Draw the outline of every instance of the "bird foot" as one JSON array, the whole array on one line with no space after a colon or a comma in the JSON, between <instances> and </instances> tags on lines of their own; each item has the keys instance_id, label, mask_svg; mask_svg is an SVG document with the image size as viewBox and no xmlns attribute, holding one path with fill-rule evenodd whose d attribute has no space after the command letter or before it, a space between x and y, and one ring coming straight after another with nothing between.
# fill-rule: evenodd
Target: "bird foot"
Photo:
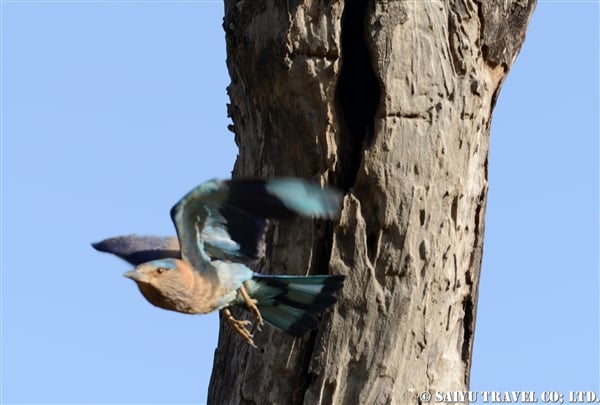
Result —
<instances>
[{"instance_id":1,"label":"bird foot","mask_svg":"<svg viewBox=\"0 0 600 405\"><path fill-rule=\"evenodd\" d=\"M243 284L239 289L239 291L247 306L250 312L252 313L256 320L257 328L260 332L262 330L261 327L264 323L263 318L257 305L257 300L250 297Z\"/></svg>"},{"instance_id":2,"label":"bird foot","mask_svg":"<svg viewBox=\"0 0 600 405\"><path fill-rule=\"evenodd\" d=\"M253 340L253 336L247 328L247 326L251 325L251 322L247 320L241 320L235 319L228 308L224 308L223 312L227 320L231 325L236 332L249 344L253 347L257 348Z\"/></svg>"}]
</instances>

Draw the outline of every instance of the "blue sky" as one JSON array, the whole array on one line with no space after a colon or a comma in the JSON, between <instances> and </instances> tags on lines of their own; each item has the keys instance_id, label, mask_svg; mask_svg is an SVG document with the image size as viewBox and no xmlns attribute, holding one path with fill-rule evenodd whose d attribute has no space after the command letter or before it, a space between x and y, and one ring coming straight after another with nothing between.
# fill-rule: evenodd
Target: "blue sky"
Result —
<instances>
[{"instance_id":1,"label":"blue sky","mask_svg":"<svg viewBox=\"0 0 600 405\"><path fill-rule=\"evenodd\" d=\"M221 2L175 1L2 1L2 15L2 214L1 267L2 273L1 403L200 403L205 401L218 329L217 314L193 317L156 309L144 301L132 283L121 276L129 265L92 250L88 243L123 233L174 234L168 210L190 188L211 177L229 177L237 153L226 115L227 78ZM485 246L472 374L472 390L599 391L599 257L598 220L599 4L594 1L539 2L524 47L500 93L492 125Z\"/></svg>"}]
</instances>

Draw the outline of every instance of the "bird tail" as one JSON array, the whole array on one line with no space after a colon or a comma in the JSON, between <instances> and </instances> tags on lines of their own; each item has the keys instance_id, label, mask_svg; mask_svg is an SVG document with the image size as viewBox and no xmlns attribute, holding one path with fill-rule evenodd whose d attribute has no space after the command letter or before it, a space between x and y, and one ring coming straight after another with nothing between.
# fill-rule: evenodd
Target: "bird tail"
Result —
<instances>
[{"instance_id":1,"label":"bird tail","mask_svg":"<svg viewBox=\"0 0 600 405\"><path fill-rule=\"evenodd\" d=\"M325 310L333 305L337 300L335 293L341 289L345 277L340 275L293 276L281 275L267 275L255 274L251 283L247 283L249 294L258 301L257 305L265 321L277 328L282 330L293 336L299 337L303 335L309 330L317 327L317 316Z\"/></svg>"}]
</instances>

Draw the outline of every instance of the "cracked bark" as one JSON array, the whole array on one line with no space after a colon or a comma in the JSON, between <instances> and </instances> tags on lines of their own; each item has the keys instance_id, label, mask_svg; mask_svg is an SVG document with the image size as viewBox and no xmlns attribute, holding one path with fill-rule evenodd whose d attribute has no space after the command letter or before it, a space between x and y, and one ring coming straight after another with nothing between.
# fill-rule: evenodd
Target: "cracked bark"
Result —
<instances>
[{"instance_id":1,"label":"cracked bark","mask_svg":"<svg viewBox=\"0 0 600 405\"><path fill-rule=\"evenodd\" d=\"M307 220L273 224L268 234L269 248L256 270L266 273L310 274L317 273L345 274L347 279L336 308L324 315L319 330L298 340L268 327L255 335L259 350L250 348L226 326L222 327L215 356L208 401L215 404L255 403L260 404L395 404L418 403L417 394L424 390L464 390L468 388L482 251L487 184L488 142L491 114L502 83L521 46L535 0L364 1L305 0L246 2L226 0L224 24L228 54L227 63L231 78L229 112L240 151L233 175L258 177L297 176L335 185L347 191L340 220L334 223Z\"/></svg>"}]
</instances>

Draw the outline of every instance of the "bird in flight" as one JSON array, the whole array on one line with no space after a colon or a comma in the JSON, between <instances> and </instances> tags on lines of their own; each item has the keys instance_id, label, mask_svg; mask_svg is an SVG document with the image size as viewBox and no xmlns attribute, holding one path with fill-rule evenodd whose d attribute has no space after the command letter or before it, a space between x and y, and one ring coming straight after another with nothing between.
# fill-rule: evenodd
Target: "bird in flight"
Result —
<instances>
[{"instance_id":1,"label":"bird in flight","mask_svg":"<svg viewBox=\"0 0 600 405\"><path fill-rule=\"evenodd\" d=\"M253 272L247 265L260 259L265 253L265 234L269 219L289 219L299 216L334 219L339 215L342 194L334 188L322 188L315 184L295 178L282 178L269 180L209 180L196 187L183 197L171 210L171 215L178 237L167 237L128 235L110 238L91 245L97 250L114 254L137 267L123 274L134 281L142 294L151 304L164 309L191 314L202 314L221 309L231 326L250 344L255 347L249 321L235 319L229 310L230 306L241 306L252 312L259 331L264 321L281 330L298 337L317 326L317 316L336 302L336 292L342 287L344 275L313 275L309 276L265 275Z\"/></svg>"}]
</instances>

